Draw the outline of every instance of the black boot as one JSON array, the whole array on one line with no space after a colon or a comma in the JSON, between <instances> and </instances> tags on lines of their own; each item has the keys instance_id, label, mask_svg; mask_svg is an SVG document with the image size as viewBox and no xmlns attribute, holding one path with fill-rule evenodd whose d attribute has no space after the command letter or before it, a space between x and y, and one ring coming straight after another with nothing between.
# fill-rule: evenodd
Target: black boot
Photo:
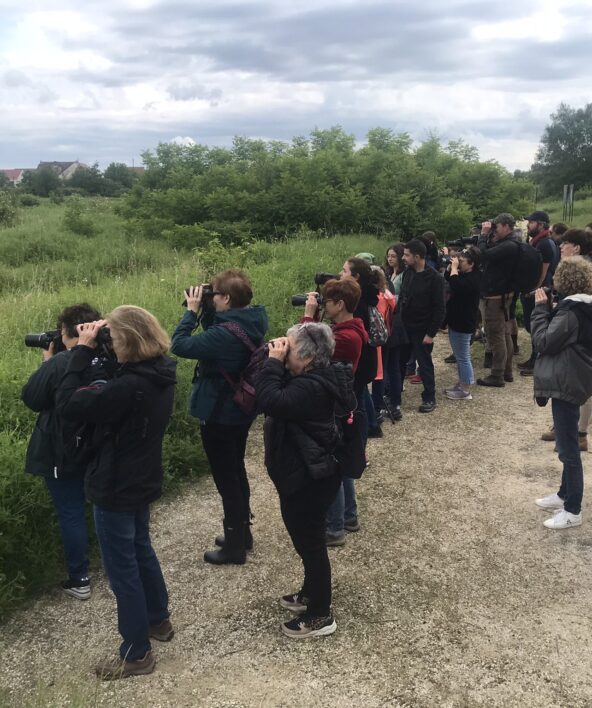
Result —
<instances>
[{"instance_id":1,"label":"black boot","mask_svg":"<svg viewBox=\"0 0 592 708\"><path fill-rule=\"evenodd\" d=\"M245 535L245 525L241 523L230 526L228 522L224 519L224 547L219 550L213 551L208 551L204 553L204 561L208 563L219 565L224 564L244 564L246 560Z\"/></svg>"},{"instance_id":2,"label":"black boot","mask_svg":"<svg viewBox=\"0 0 592 708\"><path fill-rule=\"evenodd\" d=\"M250 522L245 522L245 547L246 551L251 551L253 548L253 538L250 526L251 526ZM222 535L218 535L215 539L215 545L221 548L223 548L225 544L225 537L222 533Z\"/></svg>"}]
</instances>

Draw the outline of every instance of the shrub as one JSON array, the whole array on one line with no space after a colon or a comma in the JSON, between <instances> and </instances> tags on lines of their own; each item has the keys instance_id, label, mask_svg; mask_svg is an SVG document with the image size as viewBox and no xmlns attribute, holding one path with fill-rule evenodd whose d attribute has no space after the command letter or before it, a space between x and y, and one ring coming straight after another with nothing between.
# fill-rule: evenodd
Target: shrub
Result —
<instances>
[{"instance_id":1,"label":"shrub","mask_svg":"<svg viewBox=\"0 0 592 708\"><path fill-rule=\"evenodd\" d=\"M40 205L40 199L34 195L25 193L20 195L19 202L21 206L26 207L32 207Z\"/></svg>"},{"instance_id":2,"label":"shrub","mask_svg":"<svg viewBox=\"0 0 592 708\"><path fill-rule=\"evenodd\" d=\"M18 215L18 208L12 195L7 192L0 192L0 226L12 226L16 222Z\"/></svg>"},{"instance_id":3,"label":"shrub","mask_svg":"<svg viewBox=\"0 0 592 708\"><path fill-rule=\"evenodd\" d=\"M66 207L63 222L66 229L74 233L82 236L91 237L97 235L97 229L93 221L85 212L82 201L74 198Z\"/></svg>"}]
</instances>

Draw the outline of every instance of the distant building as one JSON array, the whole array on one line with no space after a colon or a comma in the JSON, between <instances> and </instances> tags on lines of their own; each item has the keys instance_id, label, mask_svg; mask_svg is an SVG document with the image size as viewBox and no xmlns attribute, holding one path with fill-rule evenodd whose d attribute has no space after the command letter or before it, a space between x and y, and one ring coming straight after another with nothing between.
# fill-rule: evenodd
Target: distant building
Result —
<instances>
[{"instance_id":1,"label":"distant building","mask_svg":"<svg viewBox=\"0 0 592 708\"><path fill-rule=\"evenodd\" d=\"M133 166L127 168L131 170L131 171L135 173L139 176L143 175L145 173L145 169L147 169L143 166Z\"/></svg>"},{"instance_id":2,"label":"distant building","mask_svg":"<svg viewBox=\"0 0 592 708\"><path fill-rule=\"evenodd\" d=\"M27 168L16 168L12 169L0 169L0 172L2 172L14 186L18 186L22 180L24 174L27 170Z\"/></svg>"},{"instance_id":3,"label":"distant building","mask_svg":"<svg viewBox=\"0 0 592 708\"><path fill-rule=\"evenodd\" d=\"M36 170L47 168L51 169L63 180L68 180L79 168L88 168L88 165L85 164L78 161L69 162L47 161L41 161Z\"/></svg>"}]
</instances>

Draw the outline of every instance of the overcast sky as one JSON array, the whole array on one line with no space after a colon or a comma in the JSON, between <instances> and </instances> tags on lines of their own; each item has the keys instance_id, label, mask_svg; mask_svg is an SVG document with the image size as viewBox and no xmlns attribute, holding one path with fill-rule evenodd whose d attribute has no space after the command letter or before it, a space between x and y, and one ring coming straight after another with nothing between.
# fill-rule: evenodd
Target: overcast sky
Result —
<instances>
[{"instance_id":1,"label":"overcast sky","mask_svg":"<svg viewBox=\"0 0 592 708\"><path fill-rule=\"evenodd\" d=\"M408 132L418 141L435 129L444 140L461 138L479 148L482 159L495 158L510 169L529 168L548 117L562 100L576 107L592 101L591 50L592 0L357 0L270 0L263 2L236 0L51 0L0 0L0 167L32 167L42 160L74 160L105 165L112 161L141 164L141 152L173 138L188 138L204 144L229 145L234 135L282 140L339 124L362 143L369 128L380 126Z\"/></svg>"}]
</instances>

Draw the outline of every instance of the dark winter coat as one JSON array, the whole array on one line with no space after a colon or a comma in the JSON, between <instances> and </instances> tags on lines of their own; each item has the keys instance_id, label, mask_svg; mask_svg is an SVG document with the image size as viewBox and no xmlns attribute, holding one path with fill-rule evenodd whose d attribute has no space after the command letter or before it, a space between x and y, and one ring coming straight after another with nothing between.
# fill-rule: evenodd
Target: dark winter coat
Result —
<instances>
[{"instance_id":1,"label":"dark winter coat","mask_svg":"<svg viewBox=\"0 0 592 708\"><path fill-rule=\"evenodd\" d=\"M359 396L364 387L375 379L378 367L377 350L366 342L363 344L361 353L355 373L355 380L354 387L357 394ZM365 329L368 334L369 330L369 307L376 307L378 304L378 289L373 285L369 284L362 287L360 300L354 314L354 318L358 318L362 320Z\"/></svg>"},{"instance_id":2,"label":"dark winter coat","mask_svg":"<svg viewBox=\"0 0 592 708\"><path fill-rule=\"evenodd\" d=\"M280 361L271 358L265 362L258 383L257 396L258 408L267 415L264 426L265 462L269 475L281 495L289 495L314 481L326 478L337 473L335 461L333 454L339 440L335 417L336 409L340 412L351 411L355 406L351 365L340 362L333 363L328 367L315 369L297 376L291 376Z\"/></svg>"},{"instance_id":3,"label":"dark winter coat","mask_svg":"<svg viewBox=\"0 0 592 708\"><path fill-rule=\"evenodd\" d=\"M513 234L498 242L492 242L486 234L482 234L478 240L477 246L481 253L481 268L482 272L481 285L481 297L488 297L506 294L513 291L513 277L519 252L518 241L521 239Z\"/></svg>"},{"instance_id":4,"label":"dark winter coat","mask_svg":"<svg viewBox=\"0 0 592 708\"><path fill-rule=\"evenodd\" d=\"M212 325L206 326L203 332L192 336L198 322L196 313L188 310L183 316L172 337L171 352L179 357L199 360L193 385L189 406L190 414L204 422L213 422L229 425L239 425L249 423L254 417L243 412L232 400L234 391L221 372L221 368L235 380L248 364L251 353L235 334L220 325L225 322L233 322L239 325L257 346L262 345L268 326L268 318L263 306L253 306L242 308L233 308L216 314Z\"/></svg>"},{"instance_id":5,"label":"dark winter coat","mask_svg":"<svg viewBox=\"0 0 592 708\"><path fill-rule=\"evenodd\" d=\"M430 337L435 337L443 322L445 314L444 293L444 278L436 271L427 267L422 271L418 273L410 267L404 272L398 305L401 309L402 321L407 331L422 331Z\"/></svg>"},{"instance_id":6,"label":"dark winter coat","mask_svg":"<svg viewBox=\"0 0 592 708\"><path fill-rule=\"evenodd\" d=\"M474 333L478 322L480 294L480 273L474 270L469 273L459 273L455 275L445 274L450 290L450 297L446 305L446 320L448 325L453 331L464 333Z\"/></svg>"},{"instance_id":7,"label":"dark winter coat","mask_svg":"<svg viewBox=\"0 0 592 708\"><path fill-rule=\"evenodd\" d=\"M67 368L72 352L63 350L46 361L32 374L22 390L21 397L26 406L39 414L27 450L25 465L26 472L46 477L61 478L83 477L86 465L76 464L64 454L63 436L72 425L65 424L57 414L55 408L55 398L58 385Z\"/></svg>"},{"instance_id":8,"label":"dark winter coat","mask_svg":"<svg viewBox=\"0 0 592 708\"><path fill-rule=\"evenodd\" d=\"M560 399L581 406L592 394L592 295L579 294L568 297L560 301L554 311L550 311L546 303L536 305L531 316L531 332L534 348L538 353L534 369L534 392L536 397Z\"/></svg>"},{"instance_id":9,"label":"dark winter coat","mask_svg":"<svg viewBox=\"0 0 592 708\"><path fill-rule=\"evenodd\" d=\"M176 362L165 356L137 363L125 363L118 368L113 379L101 385L84 385L95 351L85 345L73 348L68 367L56 393L56 409L63 418L81 423L89 423L95 426L94 440L96 447L93 459L88 465L85 478L86 498L108 511L131 512L143 509L162 495L162 442L173 408Z\"/></svg>"}]
</instances>

